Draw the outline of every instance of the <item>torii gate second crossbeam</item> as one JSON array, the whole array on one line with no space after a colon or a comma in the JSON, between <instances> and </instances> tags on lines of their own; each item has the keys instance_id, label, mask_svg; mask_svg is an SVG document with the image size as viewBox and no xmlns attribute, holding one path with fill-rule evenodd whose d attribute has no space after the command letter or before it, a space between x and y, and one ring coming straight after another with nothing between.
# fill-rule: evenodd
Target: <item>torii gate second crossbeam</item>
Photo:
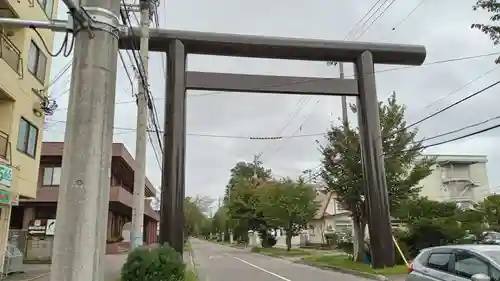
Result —
<instances>
[{"instance_id":1,"label":"torii gate second crossbeam","mask_svg":"<svg viewBox=\"0 0 500 281\"><path fill-rule=\"evenodd\" d=\"M425 48L421 46L301 39L211 33L158 29L150 29L150 51L167 52L167 65L168 71L166 87L165 122L160 234L160 243L169 242L179 253L183 252L183 204L185 181L186 89L226 91L279 93L309 95L336 95L357 96L358 104L358 121L360 129L362 158L366 200L369 216L369 229L373 268L379 268L394 265L394 256L387 187L380 127L380 122L373 63L417 65L422 64L426 56ZM351 62L356 64L357 80L353 79L313 78L194 72L186 72L186 59L188 54L193 54L298 60ZM129 49L139 45L139 30L135 29L127 35L120 37L120 48Z\"/></svg>"}]
</instances>

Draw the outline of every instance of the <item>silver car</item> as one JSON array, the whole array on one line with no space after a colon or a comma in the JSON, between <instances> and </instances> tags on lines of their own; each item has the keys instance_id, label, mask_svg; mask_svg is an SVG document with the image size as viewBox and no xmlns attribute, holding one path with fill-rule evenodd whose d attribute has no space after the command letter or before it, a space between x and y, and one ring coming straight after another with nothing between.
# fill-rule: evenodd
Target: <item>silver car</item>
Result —
<instances>
[{"instance_id":1,"label":"silver car","mask_svg":"<svg viewBox=\"0 0 500 281\"><path fill-rule=\"evenodd\" d=\"M500 245L449 245L429 248L422 250L418 256L413 261L409 269L409 274L406 281L500 281Z\"/></svg>"}]
</instances>

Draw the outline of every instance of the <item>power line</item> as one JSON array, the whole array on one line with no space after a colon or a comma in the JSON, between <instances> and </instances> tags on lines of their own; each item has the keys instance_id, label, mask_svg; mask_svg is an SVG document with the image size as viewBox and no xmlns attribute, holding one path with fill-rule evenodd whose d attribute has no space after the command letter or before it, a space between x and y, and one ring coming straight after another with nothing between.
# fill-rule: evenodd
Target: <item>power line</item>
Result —
<instances>
[{"instance_id":1,"label":"power line","mask_svg":"<svg viewBox=\"0 0 500 281\"><path fill-rule=\"evenodd\" d=\"M425 3L425 0L421 0L411 11L396 24L392 29L393 31L397 29L396 28L405 22L415 11Z\"/></svg>"},{"instance_id":2,"label":"power line","mask_svg":"<svg viewBox=\"0 0 500 281\"><path fill-rule=\"evenodd\" d=\"M453 91L446 95L441 97L425 106L422 108L420 109L423 110L429 108L443 100L449 97L466 88L473 83L489 74L494 71L498 69L498 66L495 66L495 67L478 76L475 78L460 86Z\"/></svg>"},{"instance_id":3,"label":"power line","mask_svg":"<svg viewBox=\"0 0 500 281\"><path fill-rule=\"evenodd\" d=\"M424 138L423 141L426 141L438 138L449 135L475 127L488 123L494 120L500 119L500 116L496 116L482 121L457 129L435 136L427 138Z\"/></svg>"},{"instance_id":4,"label":"power line","mask_svg":"<svg viewBox=\"0 0 500 281\"><path fill-rule=\"evenodd\" d=\"M500 80L498 81L493 83L488 86L485 87L480 90L473 93L449 105L442 109L423 118L419 120L408 125L402 129L397 131L396 133L399 132L403 131L409 128L419 124L446 111L451 108L470 99L471 98L476 96L499 84L500 84Z\"/></svg>"},{"instance_id":5,"label":"power line","mask_svg":"<svg viewBox=\"0 0 500 281\"><path fill-rule=\"evenodd\" d=\"M356 39L358 39L368 31L386 12L395 2L397 0L392 0L378 16L367 26L364 30ZM387 0L378 8L380 9L388 0Z\"/></svg>"},{"instance_id":6,"label":"power line","mask_svg":"<svg viewBox=\"0 0 500 281\"><path fill-rule=\"evenodd\" d=\"M414 151L424 149L441 145L464 139L473 136L487 132L500 127L500 124L497 124L478 131L474 132L461 136L453 138L449 140L439 142L423 146L418 148L412 149L403 150L402 152Z\"/></svg>"}]
</instances>

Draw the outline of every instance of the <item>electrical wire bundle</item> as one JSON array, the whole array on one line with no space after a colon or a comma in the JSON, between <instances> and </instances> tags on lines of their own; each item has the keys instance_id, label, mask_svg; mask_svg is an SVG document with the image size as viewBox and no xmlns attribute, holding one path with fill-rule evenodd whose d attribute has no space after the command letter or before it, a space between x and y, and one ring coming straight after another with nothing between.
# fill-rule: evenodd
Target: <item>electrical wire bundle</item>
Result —
<instances>
[{"instance_id":1,"label":"electrical wire bundle","mask_svg":"<svg viewBox=\"0 0 500 281\"><path fill-rule=\"evenodd\" d=\"M156 148L151 135L151 132L155 132L155 135L161 152L163 150L162 141L160 134L160 130L158 113L149 88L149 84L145 75L146 71L144 68L144 64L141 57L134 51L138 49L134 41L132 41L132 57L135 64L137 68L137 72L141 81L141 85L145 85L147 106L150 112L148 115L149 118L148 123L148 138L153 147L153 150L160 169L162 166L159 155ZM128 10L127 6L124 0L122 0L122 5L123 9L120 10L120 12L123 24L127 26L134 37L135 35L130 18L130 14ZM156 7L158 6L159 2L154 5L153 11L156 11ZM139 21L136 16L133 12L132 14L135 18L138 23ZM155 19L158 19L157 13L156 15ZM123 64L123 58L121 57ZM155 12L152 13L155 15Z\"/></svg>"}]
</instances>

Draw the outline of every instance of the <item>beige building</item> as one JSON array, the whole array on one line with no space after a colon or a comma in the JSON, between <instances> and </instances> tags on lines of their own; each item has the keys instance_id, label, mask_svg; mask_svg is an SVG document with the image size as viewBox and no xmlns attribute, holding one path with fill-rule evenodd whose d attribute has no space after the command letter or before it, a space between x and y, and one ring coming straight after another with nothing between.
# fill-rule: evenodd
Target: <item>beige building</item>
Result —
<instances>
[{"instance_id":1,"label":"beige building","mask_svg":"<svg viewBox=\"0 0 500 281\"><path fill-rule=\"evenodd\" d=\"M427 155L436 157L436 164L431 175L422 180L420 183L422 187L421 195L437 201L453 201L458 203L460 207L467 208L471 207L473 203L477 203L481 201L486 197L491 194L486 167L487 157L479 155Z\"/></svg>"},{"instance_id":2,"label":"beige building","mask_svg":"<svg viewBox=\"0 0 500 281\"><path fill-rule=\"evenodd\" d=\"M420 195L425 196L432 200L441 201L453 201L463 208L470 208L473 204L481 201L490 194L489 184L486 169L487 157L474 155L428 155L436 158L436 163L431 174L420 182L422 189ZM320 203L320 207L317 212L314 220L309 223L309 232L308 230L309 241L313 243L323 243L324 239L323 234L328 231L352 230L352 222L349 211L343 209L335 199L334 193L326 193L321 190L317 191L316 201ZM397 222L393 220L393 227L400 226Z\"/></svg>"},{"instance_id":3,"label":"beige building","mask_svg":"<svg viewBox=\"0 0 500 281\"><path fill-rule=\"evenodd\" d=\"M38 29L39 35L33 29L10 26L0 25L0 260L3 260L12 204L17 204L19 198L36 198L37 184L45 111L48 105L47 92L50 76L51 59L44 45L52 51L54 33L48 30ZM0 0L0 17L47 21L57 14L57 0Z\"/></svg>"}]
</instances>

